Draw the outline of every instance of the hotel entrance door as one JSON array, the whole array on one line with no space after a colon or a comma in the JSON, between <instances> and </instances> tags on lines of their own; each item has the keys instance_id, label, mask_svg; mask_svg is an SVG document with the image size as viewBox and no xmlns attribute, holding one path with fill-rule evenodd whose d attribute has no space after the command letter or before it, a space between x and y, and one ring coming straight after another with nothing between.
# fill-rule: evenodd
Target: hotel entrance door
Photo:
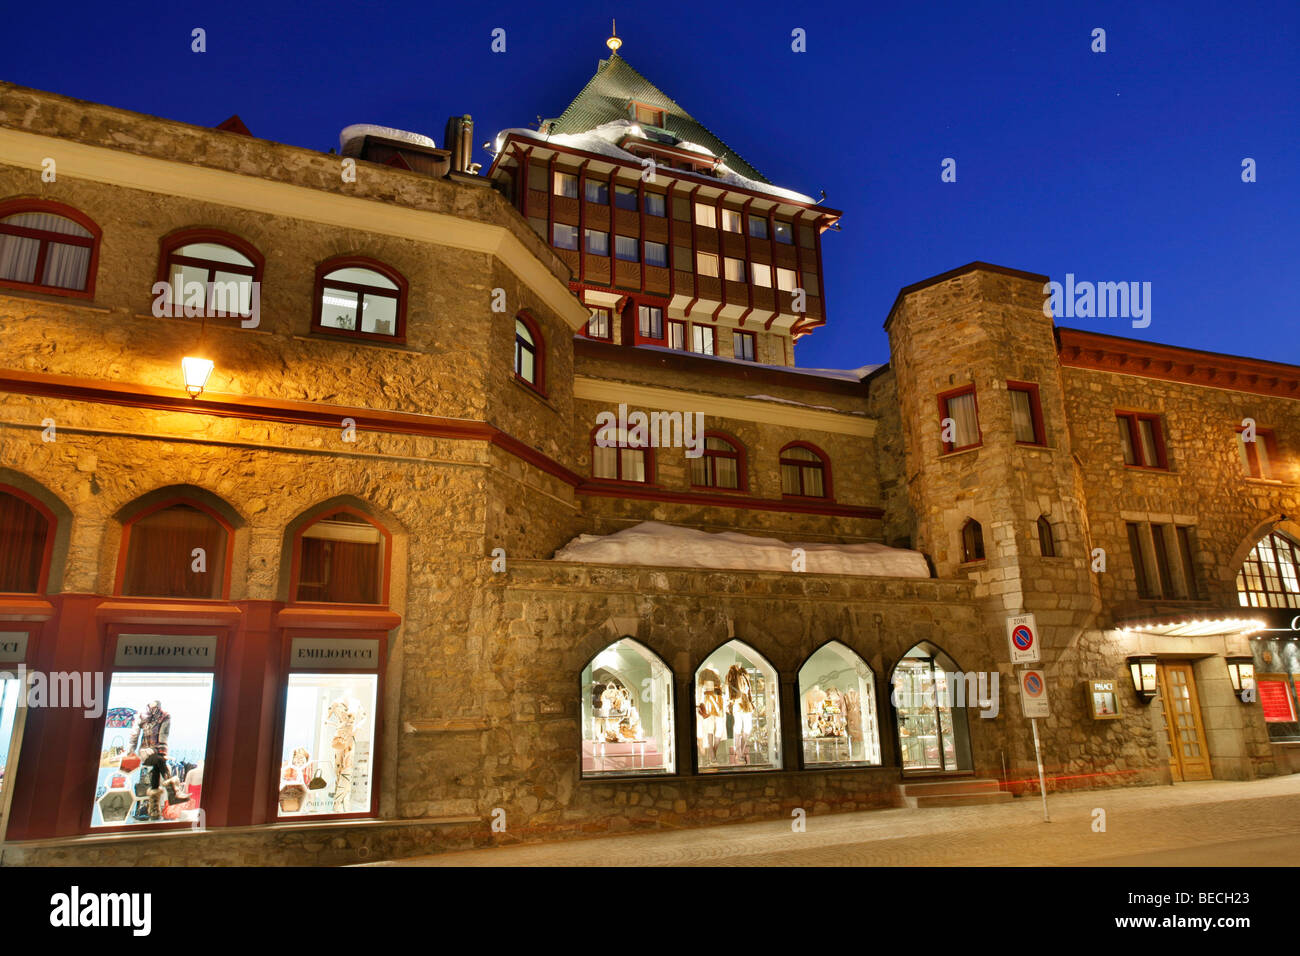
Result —
<instances>
[{"instance_id":1,"label":"hotel entrance door","mask_svg":"<svg viewBox=\"0 0 1300 956\"><path fill-rule=\"evenodd\" d=\"M1158 667L1162 708L1170 751L1170 769L1175 781L1204 780L1213 778L1191 663L1186 661L1160 661Z\"/></svg>"}]
</instances>

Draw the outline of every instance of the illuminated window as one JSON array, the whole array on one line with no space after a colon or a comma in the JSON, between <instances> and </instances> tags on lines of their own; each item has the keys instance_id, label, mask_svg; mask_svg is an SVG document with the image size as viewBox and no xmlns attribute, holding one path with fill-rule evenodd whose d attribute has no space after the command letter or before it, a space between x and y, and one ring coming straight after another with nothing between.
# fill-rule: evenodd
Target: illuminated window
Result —
<instances>
[{"instance_id":1,"label":"illuminated window","mask_svg":"<svg viewBox=\"0 0 1300 956\"><path fill-rule=\"evenodd\" d=\"M696 487L742 490L745 482L743 450L735 443L721 436L709 435L705 437L703 454L697 458L689 458L692 485Z\"/></svg>"},{"instance_id":2,"label":"illuminated window","mask_svg":"<svg viewBox=\"0 0 1300 956\"><path fill-rule=\"evenodd\" d=\"M652 461L649 447L633 447L626 431L617 429L597 429L592 436L592 474L594 478L642 483L649 483L652 471Z\"/></svg>"},{"instance_id":3,"label":"illuminated window","mask_svg":"<svg viewBox=\"0 0 1300 956\"><path fill-rule=\"evenodd\" d=\"M323 673L292 673L288 676L280 770L277 785L277 814L280 818L365 813L371 811L378 678L377 674Z\"/></svg>"},{"instance_id":4,"label":"illuminated window","mask_svg":"<svg viewBox=\"0 0 1300 956\"><path fill-rule=\"evenodd\" d=\"M210 316L250 316L252 311L253 283L261 281L262 257L253 247L234 236L209 230L188 230L170 237L164 242L159 280L168 284L165 300L173 315L183 311Z\"/></svg>"},{"instance_id":5,"label":"illuminated window","mask_svg":"<svg viewBox=\"0 0 1300 956\"><path fill-rule=\"evenodd\" d=\"M722 229L725 231L740 234L742 231L742 217L739 211L724 208L722 211Z\"/></svg>"},{"instance_id":6,"label":"illuminated window","mask_svg":"<svg viewBox=\"0 0 1300 956\"><path fill-rule=\"evenodd\" d=\"M1240 605L1249 607L1300 608L1300 547L1289 535L1275 531L1264 536L1249 553L1237 575L1237 588Z\"/></svg>"},{"instance_id":7,"label":"illuminated window","mask_svg":"<svg viewBox=\"0 0 1300 956\"><path fill-rule=\"evenodd\" d=\"M544 390L545 343L539 327L527 313L520 313L515 320L515 347L514 370L518 378L540 392Z\"/></svg>"},{"instance_id":8,"label":"illuminated window","mask_svg":"<svg viewBox=\"0 0 1300 956\"><path fill-rule=\"evenodd\" d=\"M672 673L663 660L633 639L626 637L601 650L584 669L581 676L582 750L582 776L671 774L676 771Z\"/></svg>"},{"instance_id":9,"label":"illuminated window","mask_svg":"<svg viewBox=\"0 0 1300 956\"><path fill-rule=\"evenodd\" d=\"M700 276L717 278L718 274L718 257L714 254L702 252L697 252L696 256L697 260L697 272Z\"/></svg>"},{"instance_id":10,"label":"illuminated window","mask_svg":"<svg viewBox=\"0 0 1300 956\"><path fill-rule=\"evenodd\" d=\"M738 282L745 282L746 278L745 261L738 258L726 257L724 261L725 277L727 281Z\"/></svg>"},{"instance_id":11,"label":"illuminated window","mask_svg":"<svg viewBox=\"0 0 1300 956\"><path fill-rule=\"evenodd\" d=\"M322 264L317 270L315 330L354 337L400 340L405 338L405 303L407 284L403 276L385 265L367 259L336 259Z\"/></svg>"},{"instance_id":12,"label":"illuminated window","mask_svg":"<svg viewBox=\"0 0 1300 956\"><path fill-rule=\"evenodd\" d=\"M799 694L804 766L879 765L882 761L876 713L874 673L860 656L841 643L832 641L816 650L799 670Z\"/></svg>"},{"instance_id":13,"label":"illuminated window","mask_svg":"<svg viewBox=\"0 0 1300 956\"><path fill-rule=\"evenodd\" d=\"M561 197L577 199L578 195L578 177L572 174L558 172L554 173L553 189L554 194Z\"/></svg>"},{"instance_id":14,"label":"illuminated window","mask_svg":"<svg viewBox=\"0 0 1300 956\"><path fill-rule=\"evenodd\" d=\"M755 333L733 331L733 354L735 358L750 361L755 361Z\"/></svg>"},{"instance_id":15,"label":"illuminated window","mask_svg":"<svg viewBox=\"0 0 1300 956\"><path fill-rule=\"evenodd\" d=\"M90 219L74 209L49 201L29 199L0 203L0 286L88 298L92 296L100 230Z\"/></svg>"},{"instance_id":16,"label":"illuminated window","mask_svg":"<svg viewBox=\"0 0 1300 956\"><path fill-rule=\"evenodd\" d=\"M945 393L939 397L941 438L944 453L962 450L980 445L982 440L979 425L975 391L975 387L971 385L953 392Z\"/></svg>"},{"instance_id":17,"label":"illuminated window","mask_svg":"<svg viewBox=\"0 0 1300 956\"><path fill-rule=\"evenodd\" d=\"M1168 469L1168 464L1159 415L1133 412L1116 412L1116 418L1120 434L1124 463L1128 466L1159 469Z\"/></svg>"},{"instance_id":18,"label":"illuminated window","mask_svg":"<svg viewBox=\"0 0 1300 956\"><path fill-rule=\"evenodd\" d=\"M696 672L694 705L698 769L702 773L780 769L782 764L778 675L772 665L754 649L738 640L732 640L709 655Z\"/></svg>"},{"instance_id":19,"label":"illuminated window","mask_svg":"<svg viewBox=\"0 0 1300 956\"><path fill-rule=\"evenodd\" d=\"M694 207L695 225L707 228L716 228L717 224L716 215L716 207L700 202L695 202Z\"/></svg>"},{"instance_id":20,"label":"illuminated window","mask_svg":"<svg viewBox=\"0 0 1300 956\"><path fill-rule=\"evenodd\" d=\"M825 460L819 453L808 447L801 445L787 445L780 453L779 459L783 494L817 498L828 497L828 470Z\"/></svg>"},{"instance_id":21,"label":"illuminated window","mask_svg":"<svg viewBox=\"0 0 1300 956\"><path fill-rule=\"evenodd\" d=\"M568 250L578 250L578 227L571 225L555 222L552 229L552 244L558 248Z\"/></svg>"},{"instance_id":22,"label":"illuminated window","mask_svg":"<svg viewBox=\"0 0 1300 956\"><path fill-rule=\"evenodd\" d=\"M1239 428L1237 432L1237 447L1244 475L1248 477L1266 480L1275 480L1279 477L1276 473L1276 464L1278 457L1275 433L1270 429L1256 428L1254 441L1247 441L1245 432Z\"/></svg>"}]
</instances>

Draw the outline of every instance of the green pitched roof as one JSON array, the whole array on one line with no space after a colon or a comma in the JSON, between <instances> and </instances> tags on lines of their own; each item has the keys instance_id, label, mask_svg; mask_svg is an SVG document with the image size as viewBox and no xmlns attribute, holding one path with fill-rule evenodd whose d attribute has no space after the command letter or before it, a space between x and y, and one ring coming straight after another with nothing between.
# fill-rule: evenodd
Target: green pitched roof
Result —
<instances>
[{"instance_id":1,"label":"green pitched roof","mask_svg":"<svg viewBox=\"0 0 1300 956\"><path fill-rule=\"evenodd\" d=\"M632 100L665 110L664 129L680 140L697 144L710 150L731 169L743 176L767 184L771 183L725 143L614 52L609 58L599 62L597 72L557 119L551 121L550 134L584 133L607 122L629 118L628 101Z\"/></svg>"}]
</instances>

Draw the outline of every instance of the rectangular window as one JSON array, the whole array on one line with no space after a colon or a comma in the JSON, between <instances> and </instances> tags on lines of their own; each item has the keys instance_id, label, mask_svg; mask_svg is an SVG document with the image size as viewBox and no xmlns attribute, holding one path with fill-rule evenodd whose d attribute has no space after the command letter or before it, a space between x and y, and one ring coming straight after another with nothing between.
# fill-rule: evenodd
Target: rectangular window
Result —
<instances>
[{"instance_id":1,"label":"rectangular window","mask_svg":"<svg viewBox=\"0 0 1300 956\"><path fill-rule=\"evenodd\" d=\"M692 328L692 338L691 351L700 354L715 355L715 329L711 326L695 324Z\"/></svg>"},{"instance_id":2,"label":"rectangular window","mask_svg":"<svg viewBox=\"0 0 1300 956\"><path fill-rule=\"evenodd\" d=\"M557 222L553 224L552 235L552 243L556 248L570 250L578 250L578 227Z\"/></svg>"},{"instance_id":3,"label":"rectangular window","mask_svg":"<svg viewBox=\"0 0 1300 956\"><path fill-rule=\"evenodd\" d=\"M615 240L616 258L623 261L628 261L639 262L638 240L632 237L616 236Z\"/></svg>"},{"instance_id":4,"label":"rectangular window","mask_svg":"<svg viewBox=\"0 0 1300 956\"><path fill-rule=\"evenodd\" d=\"M587 335L592 338L606 340L611 339L611 310L606 308L592 308L587 328Z\"/></svg>"},{"instance_id":5,"label":"rectangular window","mask_svg":"<svg viewBox=\"0 0 1300 956\"><path fill-rule=\"evenodd\" d=\"M794 270L777 267L777 281L778 289L785 292L793 292L795 285L795 274Z\"/></svg>"},{"instance_id":6,"label":"rectangular window","mask_svg":"<svg viewBox=\"0 0 1300 956\"><path fill-rule=\"evenodd\" d=\"M746 280L744 260L730 257L726 257L724 263L726 280L736 282L745 282Z\"/></svg>"},{"instance_id":7,"label":"rectangular window","mask_svg":"<svg viewBox=\"0 0 1300 956\"><path fill-rule=\"evenodd\" d=\"M749 235L754 238L767 239L769 235L768 228L768 223L766 219L752 215L748 217Z\"/></svg>"},{"instance_id":8,"label":"rectangular window","mask_svg":"<svg viewBox=\"0 0 1300 956\"><path fill-rule=\"evenodd\" d=\"M708 228L716 228L717 224L716 219L716 207L698 202L694 204L695 225Z\"/></svg>"},{"instance_id":9,"label":"rectangular window","mask_svg":"<svg viewBox=\"0 0 1300 956\"><path fill-rule=\"evenodd\" d=\"M1022 444L1045 445L1045 439L1037 384L1028 383L1008 382L1008 392L1011 400L1013 428L1015 441Z\"/></svg>"},{"instance_id":10,"label":"rectangular window","mask_svg":"<svg viewBox=\"0 0 1300 956\"><path fill-rule=\"evenodd\" d=\"M686 322L671 320L668 323L668 346L673 349L686 350Z\"/></svg>"},{"instance_id":11,"label":"rectangular window","mask_svg":"<svg viewBox=\"0 0 1300 956\"><path fill-rule=\"evenodd\" d=\"M595 255L608 256L609 250L608 233L603 231L593 230L589 229L585 231L585 247L587 253Z\"/></svg>"},{"instance_id":12,"label":"rectangular window","mask_svg":"<svg viewBox=\"0 0 1300 956\"><path fill-rule=\"evenodd\" d=\"M770 265L762 263L751 263L750 267L753 283L757 286L765 288L771 288L772 284L772 271Z\"/></svg>"},{"instance_id":13,"label":"rectangular window","mask_svg":"<svg viewBox=\"0 0 1300 956\"><path fill-rule=\"evenodd\" d=\"M941 436L945 453L977 446L981 443L974 386L962 390L940 396L941 426Z\"/></svg>"},{"instance_id":14,"label":"rectangular window","mask_svg":"<svg viewBox=\"0 0 1300 956\"><path fill-rule=\"evenodd\" d=\"M1150 577L1148 570L1151 563L1149 550L1146 544L1146 530L1142 525L1130 522L1126 525L1131 557L1135 573L1139 597L1147 599L1156 597L1151 585Z\"/></svg>"},{"instance_id":15,"label":"rectangular window","mask_svg":"<svg viewBox=\"0 0 1300 956\"><path fill-rule=\"evenodd\" d=\"M718 257L712 253L697 252L696 272L701 276L717 278L718 274Z\"/></svg>"},{"instance_id":16,"label":"rectangular window","mask_svg":"<svg viewBox=\"0 0 1300 956\"><path fill-rule=\"evenodd\" d=\"M722 211L722 227L724 231L740 234L742 231L741 212L724 208Z\"/></svg>"},{"instance_id":17,"label":"rectangular window","mask_svg":"<svg viewBox=\"0 0 1300 956\"><path fill-rule=\"evenodd\" d=\"M1245 433L1239 429L1237 433L1237 446L1244 476L1258 479L1273 480L1277 478L1274 467L1274 462L1277 458L1275 433L1270 429L1256 428L1254 441L1246 441Z\"/></svg>"},{"instance_id":18,"label":"rectangular window","mask_svg":"<svg viewBox=\"0 0 1300 956\"><path fill-rule=\"evenodd\" d=\"M632 187L622 186L616 186L615 191L615 204L617 208L635 212L638 208L637 197L637 189Z\"/></svg>"},{"instance_id":19,"label":"rectangular window","mask_svg":"<svg viewBox=\"0 0 1300 956\"><path fill-rule=\"evenodd\" d=\"M634 115L635 121L639 124L658 127L662 127L664 115L663 110L642 104L636 103L634 106Z\"/></svg>"},{"instance_id":20,"label":"rectangular window","mask_svg":"<svg viewBox=\"0 0 1300 956\"><path fill-rule=\"evenodd\" d=\"M106 719L96 772L96 790L92 804L90 825L96 828L191 822L199 818L203 786L203 771L214 691L214 675L211 671L173 672L114 671L110 676L106 705ZM215 651L215 637L151 637L148 642L178 647L210 641L209 656ZM140 643L139 636L119 636L119 654L123 642ZM122 764L129 755L131 763Z\"/></svg>"},{"instance_id":21,"label":"rectangular window","mask_svg":"<svg viewBox=\"0 0 1300 956\"><path fill-rule=\"evenodd\" d=\"M793 231L790 223L775 221L774 225L776 242L793 245Z\"/></svg>"},{"instance_id":22,"label":"rectangular window","mask_svg":"<svg viewBox=\"0 0 1300 956\"><path fill-rule=\"evenodd\" d=\"M556 196L576 199L578 195L578 177L572 174L559 172L554 172L553 191Z\"/></svg>"},{"instance_id":23,"label":"rectangular window","mask_svg":"<svg viewBox=\"0 0 1300 956\"><path fill-rule=\"evenodd\" d=\"M1185 600L1198 600L1200 595L1194 558L1195 544L1193 527L1160 523L1128 522L1126 526L1138 587L1139 597L1146 599Z\"/></svg>"},{"instance_id":24,"label":"rectangular window","mask_svg":"<svg viewBox=\"0 0 1300 956\"><path fill-rule=\"evenodd\" d=\"M1167 458L1159 415L1131 412L1116 412L1125 465L1137 467L1168 469Z\"/></svg>"},{"instance_id":25,"label":"rectangular window","mask_svg":"<svg viewBox=\"0 0 1300 956\"><path fill-rule=\"evenodd\" d=\"M667 254L667 246L662 243L648 241L644 243L645 263L650 266L663 267L667 267L668 263Z\"/></svg>"},{"instance_id":26,"label":"rectangular window","mask_svg":"<svg viewBox=\"0 0 1300 956\"><path fill-rule=\"evenodd\" d=\"M603 205L608 205L609 200L608 189L608 183L604 181L591 179L585 179L585 194L587 202Z\"/></svg>"},{"instance_id":27,"label":"rectangular window","mask_svg":"<svg viewBox=\"0 0 1300 956\"><path fill-rule=\"evenodd\" d=\"M377 674L340 673L291 673L288 678L278 794L278 816L282 818L371 812L371 770L373 766L378 680Z\"/></svg>"},{"instance_id":28,"label":"rectangular window","mask_svg":"<svg viewBox=\"0 0 1300 956\"><path fill-rule=\"evenodd\" d=\"M662 308L649 306L639 306L638 312L639 326L639 333L642 338L659 340L663 340L663 313Z\"/></svg>"},{"instance_id":29,"label":"rectangular window","mask_svg":"<svg viewBox=\"0 0 1300 956\"><path fill-rule=\"evenodd\" d=\"M645 210L648 216L666 217L666 204L664 195L656 193L647 192L645 195Z\"/></svg>"},{"instance_id":30,"label":"rectangular window","mask_svg":"<svg viewBox=\"0 0 1300 956\"><path fill-rule=\"evenodd\" d=\"M755 361L755 334L747 332L733 331L733 354L735 358L750 361Z\"/></svg>"}]
</instances>

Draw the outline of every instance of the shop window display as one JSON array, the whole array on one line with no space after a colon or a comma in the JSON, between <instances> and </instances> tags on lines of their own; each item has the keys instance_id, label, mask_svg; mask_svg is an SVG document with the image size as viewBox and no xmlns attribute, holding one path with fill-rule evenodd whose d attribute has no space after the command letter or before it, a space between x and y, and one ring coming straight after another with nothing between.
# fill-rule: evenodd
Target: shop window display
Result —
<instances>
[{"instance_id":1,"label":"shop window display","mask_svg":"<svg viewBox=\"0 0 1300 956\"><path fill-rule=\"evenodd\" d=\"M932 645L922 644L911 649L898 664L893 675L893 702L897 712L900 751L903 770L967 770L972 768L966 708L955 706L956 690L955 682L963 679L960 670L952 660Z\"/></svg>"},{"instance_id":2,"label":"shop window display","mask_svg":"<svg viewBox=\"0 0 1300 956\"><path fill-rule=\"evenodd\" d=\"M881 759L873 672L857 654L839 642L830 642L813 653L799 672L804 766L830 766L856 764L878 765Z\"/></svg>"},{"instance_id":3,"label":"shop window display","mask_svg":"<svg viewBox=\"0 0 1300 956\"><path fill-rule=\"evenodd\" d=\"M289 676L278 792L278 817L371 812L371 784L378 676L371 674L295 674Z\"/></svg>"},{"instance_id":4,"label":"shop window display","mask_svg":"<svg viewBox=\"0 0 1300 956\"><path fill-rule=\"evenodd\" d=\"M672 674L666 664L654 653L630 638L623 638L600 652L583 671L581 680L583 728L582 772L584 776L675 773L676 769L674 745Z\"/></svg>"},{"instance_id":5,"label":"shop window display","mask_svg":"<svg viewBox=\"0 0 1300 956\"><path fill-rule=\"evenodd\" d=\"M742 642L733 640L714 651L695 673L695 704L698 768L700 772L771 770L781 768L778 686L776 670L760 655Z\"/></svg>"},{"instance_id":6,"label":"shop window display","mask_svg":"<svg viewBox=\"0 0 1300 956\"><path fill-rule=\"evenodd\" d=\"M3 798L8 782L8 767L14 728L21 690L20 680L13 677L4 677L0 682L0 807L3 807Z\"/></svg>"},{"instance_id":7,"label":"shop window display","mask_svg":"<svg viewBox=\"0 0 1300 956\"><path fill-rule=\"evenodd\" d=\"M189 822L198 818L203 785L203 773L215 680L211 674L119 672L112 675L91 822L93 827Z\"/></svg>"}]
</instances>

